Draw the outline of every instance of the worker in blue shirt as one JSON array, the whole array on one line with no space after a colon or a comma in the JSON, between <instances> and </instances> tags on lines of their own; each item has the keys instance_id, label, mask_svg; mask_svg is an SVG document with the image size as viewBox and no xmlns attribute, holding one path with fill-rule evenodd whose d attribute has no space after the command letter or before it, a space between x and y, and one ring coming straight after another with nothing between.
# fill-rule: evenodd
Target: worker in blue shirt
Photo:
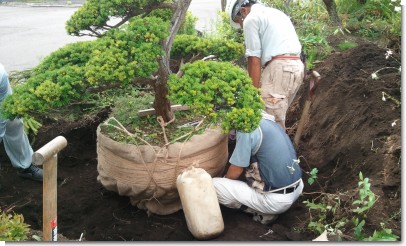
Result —
<instances>
[{"instance_id":1,"label":"worker in blue shirt","mask_svg":"<svg viewBox=\"0 0 406 246\"><path fill-rule=\"evenodd\" d=\"M265 113L263 119L261 119L259 127L250 133L236 132L236 145L229 161L230 165L224 177L220 178L213 178L214 187L215 187L219 203L227 207L241 210L253 214L253 219L264 224L268 224L275 220L278 215L288 210L291 206L298 198L302 192L304 185L301 178L302 174L298 159L292 143L289 137L281 127L270 118L274 117ZM242 175L246 178L241 180Z\"/></svg>"}]
</instances>

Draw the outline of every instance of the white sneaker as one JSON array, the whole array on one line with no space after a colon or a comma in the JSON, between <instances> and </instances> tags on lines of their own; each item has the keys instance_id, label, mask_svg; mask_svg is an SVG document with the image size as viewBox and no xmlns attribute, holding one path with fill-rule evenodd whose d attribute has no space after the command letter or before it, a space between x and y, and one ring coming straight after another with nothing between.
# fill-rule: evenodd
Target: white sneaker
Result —
<instances>
[{"instance_id":1,"label":"white sneaker","mask_svg":"<svg viewBox=\"0 0 406 246\"><path fill-rule=\"evenodd\" d=\"M257 211L249 207L246 208L242 210L242 211L246 213L254 215L253 216L253 220L262 224L267 225L271 223L277 219L279 215L275 214L265 214Z\"/></svg>"},{"instance_id":2,"label":"white sneaker","mask_svg":"<svg viewBox=\"0 0 406 246\"><path fill-rule=\"evenodd\" d=\"M258 212L256 212L255 214L254 212L253 219L254 221L259 222L262 224L267 225L275 221L278 217L278 215L276 214L266 214Z\"/></svg>"},{"instance_id":3,"label":"white sneaker","mask_svg":"<svg viewBox=\"0 0 406 246\"><path fill-rule=\"evenodd\" d=\"M252 209L249 207L248 207L243 210L242 211L246 213L256 215L254 214L258 213L256 210Z\"/></svg>"}]
</instances>

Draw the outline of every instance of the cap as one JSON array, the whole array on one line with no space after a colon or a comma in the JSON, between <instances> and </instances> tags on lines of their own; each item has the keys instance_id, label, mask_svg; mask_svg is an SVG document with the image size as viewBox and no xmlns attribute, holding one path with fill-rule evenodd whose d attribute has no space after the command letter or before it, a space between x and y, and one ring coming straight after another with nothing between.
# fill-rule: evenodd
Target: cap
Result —
<instances>
[{"instance_id":1,"label":"cap","mask_svg":"<svg viewBox=\"0 0 406 246\"><path fill-rule=\"evenodd\" d=\"M259 1L255 0L228 0L226 5L225 10L230 19L230 25L235 28L241 28L240 24L236 22L233 21L236 16L239 12L241 7L243 7L250 3L256 3Z\"/></svg>"}]
</instances>

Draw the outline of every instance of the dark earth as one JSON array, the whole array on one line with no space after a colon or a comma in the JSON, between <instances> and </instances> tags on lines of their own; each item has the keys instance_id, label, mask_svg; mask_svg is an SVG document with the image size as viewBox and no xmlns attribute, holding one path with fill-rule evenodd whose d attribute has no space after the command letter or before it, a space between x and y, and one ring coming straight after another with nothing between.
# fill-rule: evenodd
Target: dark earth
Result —
<instances>
[{"instance_id":1,"label":"dark earth","mask_svg":"<svg viewBox=\"0 0 406 246\"><path fill-rule=\"evenodd\" d=\"M401 76L397 69L384 69L378 74L379 79L373 80L370 75L379 69L386 67L399 67L400 63L391 58L385 59L386 49L364 42L357 47L343 52L334 52L324 61L316 65L315 69L322 77L310 110L310 119L305 126L297 151L301 158L301 165L305 186L303 194L291 208L270 225L264 225L253 221L248 214L221 207L225 228L223 233L212 241L310 241L319 235L306 230L311 214L303 201L314 199L323 194L348 194L342 196L342 207L348 200L357 198L358 175L360 171L370 179L371 189L377 196L377 201L367 214L364 233L371 236L374 230L380 230L380 223L384 222L387 228L400 237L401 232L401 110L399 105L401 96ZM97 180L96 128L107 116L107 109L94 118L82 120L74 123L60 122L44 126L36 136L30 136L35 151L57 136L62 135L67 139L69 145L58 154L58 232L67 240L78 240L83 232L82 240L91 241L192 241L196 240L189 231L182 210L170 215L149 215L144 211L132 206L128 198L106 190ZM42 231L42 184L20 178L2 150L1 160L1 176L0 205L2 209L10 209L17 213L21 213L32 230ZM303 108L310 82L306 80L288 114L287 131L293 139ZM311 186L307 183L308 173L313 167L319 170L317 182ZM353 240L353 231L349 227L343 240ZM381 100L385 92L386 101ZM399 62L401 57L394 55Z\"/></svg>"}]
</instances>

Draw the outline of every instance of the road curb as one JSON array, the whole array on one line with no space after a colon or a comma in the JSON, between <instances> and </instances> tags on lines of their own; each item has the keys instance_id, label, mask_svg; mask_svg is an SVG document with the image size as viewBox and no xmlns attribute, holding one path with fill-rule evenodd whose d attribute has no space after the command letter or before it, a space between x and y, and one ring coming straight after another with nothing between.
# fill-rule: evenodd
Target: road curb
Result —
<instances>
[{"instance_id":1,"label":"road curb","mask_svg":"<svg viewBox=\"0 0 406 246\"><path fill-rule=\"evenodd\" d=\"M82 6L84 4L72 4L68 5L58 4L50 4L32 3L24 3L6 2L1 2L0 0L0 6L19 7L45 7L43 8L50 7L55 7L74 8L78 8Z\"/></svg>"}]
</instances>

